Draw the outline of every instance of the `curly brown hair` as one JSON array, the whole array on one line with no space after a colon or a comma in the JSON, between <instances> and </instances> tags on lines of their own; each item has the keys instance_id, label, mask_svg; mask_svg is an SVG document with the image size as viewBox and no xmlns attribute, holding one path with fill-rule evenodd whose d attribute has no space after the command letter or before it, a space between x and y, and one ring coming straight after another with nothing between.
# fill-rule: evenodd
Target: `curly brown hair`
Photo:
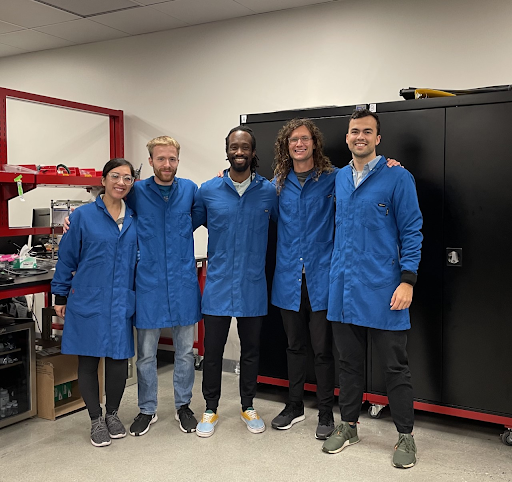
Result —
<instances>
[{"instance_id":1,"label":"curly brown hair","mask_svg":"<svg viewBox=\"0 0 512 482\"><path fill-rule=\"evenodd\" d=\"M284 185L285 180L290 171L293 167L293 161L290 157L289 152L289 137L294 130L304 125L310 131L315 147L313 152L314 168L315 169L312 175L312 180L318 180L319 176L324 172L332 172L334 169L329 159L323 152L323 148L324 140L321 132L311 119L305 118L296 118L291 120L280 129L274 145L274 162L272 166L274 169L274 176L276 183L277 193L279 194Z\"/></svg>"}]
</instances>

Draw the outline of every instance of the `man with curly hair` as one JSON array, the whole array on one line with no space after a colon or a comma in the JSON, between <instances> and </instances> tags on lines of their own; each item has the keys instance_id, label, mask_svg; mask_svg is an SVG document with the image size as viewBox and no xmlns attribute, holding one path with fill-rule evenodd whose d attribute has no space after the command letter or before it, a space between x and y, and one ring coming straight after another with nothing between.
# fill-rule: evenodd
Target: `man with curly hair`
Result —
<instances>
[{"instance_id":1,"label":"man with curly hair","mask_svg":"<svg viewBox=\"0 0 512 482\"><path fill-rule=\"evenodd\" d=\"M276 262L272 291L272 304L280 308L284 327L288 340L287 355L289 387L289 398L284 409L272 422L273 429L288 430L292 425L305 419L303 400L309 338L313 349L319 414L319 420L315 435L317 439L326 439L334 429L333 411L334 395L334 360L332 352L332 329L326 317L328 296L328 274L333 243L334 219L334 184L337 171L323 152L323 136L317 126L309 119L293 119L281 128L275 143L274 181L279 197L279 209Z\"/></svg>"},{"instance_id":2,"label":"man with curly hair","mask_svg":"<svg viewBox=\"0 0 512 482\"><path fill-rule=\"evenodd\" d=\"M288 339L287 356L289 387L289 398L284 409L272 422L272 428L284 430L305 419L303 398L307 367L307 356L309 339L313 350L319 414L315 438L322 440L327 439L335 429L332 409L334 401L334 361L332 351L332 325L327 319L329 272L334 232L334 188L337 171L323 151L323 135L311 119L293 119L282 127L275 142L274 181L279 197L279 209L276 262L272 291L272 304L280 308L284 327ZM389 166L397 165L397 161L389 160Z\"/></svg>"}]
</instances>

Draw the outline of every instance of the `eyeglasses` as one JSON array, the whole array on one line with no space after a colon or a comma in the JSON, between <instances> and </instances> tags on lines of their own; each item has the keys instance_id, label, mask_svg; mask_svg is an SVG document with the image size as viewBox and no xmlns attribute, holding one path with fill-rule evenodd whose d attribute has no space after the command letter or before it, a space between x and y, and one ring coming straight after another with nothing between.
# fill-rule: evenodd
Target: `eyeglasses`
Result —
<instances>
[{"instance_id":1,"label":"eyeglasses","mask_svg":"<svg viewBox=\"0 0 512 482\"><path fill-rule=\"evenodd\" d=\"M119 182L120 179L122 179L124 184L128 185L132 185L134 181L134 179L132 176L128 175L121 176L120 174L113 172L109 172L108 175L113 182Z\"/></svg>"},{"instance_id":2,"label":"eyeglasses","mask_svg":"<svg viewBox=\"0 0 512 482\"><path fill-rule=\"evenodd\" d=\"M303 143L307 143L312 140L312 137L306 136L300 136L302 137L297 137L289 138L288 140L290 145L294 145L298 143L300 139Z\"/></svg>"}]
</instances>

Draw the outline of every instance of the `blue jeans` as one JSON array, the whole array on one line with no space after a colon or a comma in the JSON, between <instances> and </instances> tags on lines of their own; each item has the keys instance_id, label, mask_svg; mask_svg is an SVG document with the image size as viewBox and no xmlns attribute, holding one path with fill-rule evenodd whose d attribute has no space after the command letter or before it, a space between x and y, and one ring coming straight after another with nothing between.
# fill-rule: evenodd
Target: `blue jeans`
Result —
<instances>
[{"instance_id":1,"label":"blue jeans","mask_svg":"<svg viewBox=\"0 0 512 482\"><path fill-rule=\"evenodd\" d=\"M138 382L138 401L140 412L144 414L151 414L156 413L157 405L158 382L157 371L157 362L156 358L161 329L137 329L137 341L138 357L136 361ZM195 374L193 347L195 331L195 324L185 326L176 326L172 328L172 336L175 349L174 370L173 376L175 405L176 409L184 405L190 404Z\"/></svg>"}]
</instances>

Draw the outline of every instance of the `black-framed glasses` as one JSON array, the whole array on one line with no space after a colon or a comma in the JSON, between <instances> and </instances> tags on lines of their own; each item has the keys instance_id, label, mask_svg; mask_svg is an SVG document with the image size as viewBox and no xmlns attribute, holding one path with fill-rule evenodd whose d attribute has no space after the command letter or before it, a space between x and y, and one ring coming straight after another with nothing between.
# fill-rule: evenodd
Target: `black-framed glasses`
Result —
<instances>
[{"instance_id":1,"label":"black-framed glasses","mask_svg":"<svg viewBox=\"0 0 512 482\"><path fill-rule=\"evenodd\" d=\"M109 172L108 175L110 179L114 182L118 182L121 178L123 182L123 183L127 185L132 185L134 181L134 177L130 175L123 175L123 176L115 172Z\"/></svg>"},{"instance_id":2,"label":"black-framed glasses","mask_svg":"<svg viewBox=\"0 0 512 482\"><path fill-rule=\"evenodd\" d=\"M300 139L303 143L307 143L311 141L312 139L312 137L308 136L300 136L302 137L297 137L289 138L288 140L290 145L294 145L298 143Z\"/></svg>"}]
</instances>

